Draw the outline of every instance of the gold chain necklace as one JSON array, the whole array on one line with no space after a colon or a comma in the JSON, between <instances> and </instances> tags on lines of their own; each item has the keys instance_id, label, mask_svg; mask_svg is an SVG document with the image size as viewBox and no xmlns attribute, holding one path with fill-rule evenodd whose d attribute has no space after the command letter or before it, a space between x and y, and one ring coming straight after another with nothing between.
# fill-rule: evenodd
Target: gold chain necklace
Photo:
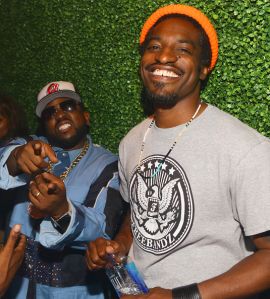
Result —
<instances>
[{"instance_id":1,"label":"gold chain necklace","mask_svg":"<svg viewBox=\"0 0 270 299\"><path fill-rule=\"evenodd\" d=\"M88 138L85 142L83 147L79 155L74 159L70 165L59 177L64 181L68 175L78 164L83 157L87 152L89 148L89 143ZM49 165L46 171L50 173L53 173L53 164L50 160L49 163Z\"/></svg>"}]
</instances>

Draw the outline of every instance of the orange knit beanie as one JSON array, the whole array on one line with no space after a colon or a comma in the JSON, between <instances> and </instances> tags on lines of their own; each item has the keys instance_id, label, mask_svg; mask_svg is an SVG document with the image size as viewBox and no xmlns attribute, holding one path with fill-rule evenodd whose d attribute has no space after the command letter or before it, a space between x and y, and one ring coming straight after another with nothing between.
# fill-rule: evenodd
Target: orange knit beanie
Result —
<instances>
[{"instance_id":1,"label":"orange knit beanie","mask_svg":"<svg viewBox=\"0 0 270 299\"><path fill-rule=\"evenodd\" d=\"M185 15L192 18L199 23L205 32L208 37L210 44L212 56L210 65L209 69L212 70L216 63L218 56L218 39L216 31L214 27L210 21L202 12L195 8L191 6L184 5L178 4L174 4L162 7L155 11L146 21L142 29L140 36L140 45L144 42L147 35L149 31L162 16L173 14L178 14Z\"/></svg>"}]
</instances>

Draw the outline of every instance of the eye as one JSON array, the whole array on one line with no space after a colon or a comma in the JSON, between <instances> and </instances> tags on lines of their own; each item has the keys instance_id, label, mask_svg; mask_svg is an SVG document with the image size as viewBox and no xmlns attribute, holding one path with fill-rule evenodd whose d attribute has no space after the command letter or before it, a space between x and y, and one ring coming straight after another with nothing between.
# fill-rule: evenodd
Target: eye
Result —
<instances>
[{"instance_id":1,"label":"eye","mask_svg":"<svg viewBox=\"0 0 270 299\"><path fill-rule=\"evenodd\" d=\"M176 49L178 53L185 54L192 54L192 51L188 48L181 47Z\"/></svg>"},{"instance_id":2,"label":"eye","mask_svg":"<svg viewBox=\"0 0 270 299\"><path fill-rule=\"evenodd\" d=\"M160 45L156 44L152 44L154 43L150 44L147 46L147 50L150 51L157 51L162 47Z\"/></svg>"}]
</instances>

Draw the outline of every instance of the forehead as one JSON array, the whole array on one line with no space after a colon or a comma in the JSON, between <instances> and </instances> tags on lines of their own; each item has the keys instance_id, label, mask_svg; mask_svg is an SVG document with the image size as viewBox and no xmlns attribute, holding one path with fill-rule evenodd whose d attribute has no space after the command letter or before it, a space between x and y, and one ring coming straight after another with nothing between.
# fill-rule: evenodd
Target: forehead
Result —
<instances>
[{"instance_id":1,"label":"forehead","mask_svg":"<svg viewBox=\"0 0 270 299\"><path fill-rule=\"evenodd\" d=\"M169 17L162 20L156 25L154 27L151 32L150 36L150 40L154 38L160 39L171 38L169 39L180 40L189 40L194 43L196 44L200 44L200 38L201 34L199 29L190 21L186 19L184 19L180 17Z\"/></svg>"}]
</instances>

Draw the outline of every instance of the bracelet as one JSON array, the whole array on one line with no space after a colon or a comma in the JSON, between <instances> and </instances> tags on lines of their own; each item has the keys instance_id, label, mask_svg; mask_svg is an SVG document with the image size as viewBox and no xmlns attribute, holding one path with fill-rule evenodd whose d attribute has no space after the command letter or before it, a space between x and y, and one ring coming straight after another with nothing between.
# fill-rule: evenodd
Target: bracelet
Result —
<instances>
[{"instance_id":1,"label":"bracelet","mask_svg":"<svg viewBox=\"0 0 270 299\"><path fill-rule=\"evenodd\" d=\"M201 297L197 283L196 283L172 289L172 299L202 299Z\"/></svg>"}]
</instances>

